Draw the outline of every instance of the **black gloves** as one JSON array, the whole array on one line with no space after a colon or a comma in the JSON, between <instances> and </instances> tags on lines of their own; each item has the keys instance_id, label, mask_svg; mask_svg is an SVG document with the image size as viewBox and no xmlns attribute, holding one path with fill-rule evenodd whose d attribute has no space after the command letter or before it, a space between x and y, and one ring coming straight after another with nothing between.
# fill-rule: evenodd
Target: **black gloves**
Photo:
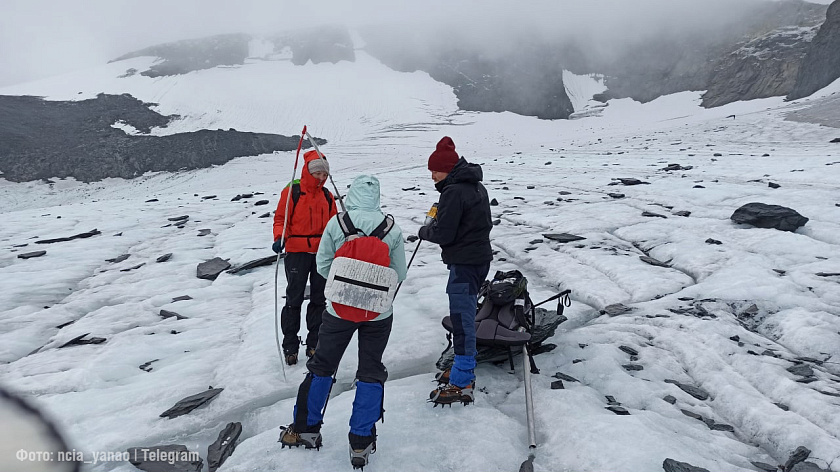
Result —
<instances>
[{"instance_id":1,"label":"black gloves","mask_svg":"<svg viewBox=\"0 0 840 472\"><path fill-rule=\"evenodd\" d=\"M283 247L282 238L277 240L272 244L272 249L274 252L279 254L283 249Z\"/></svg>"}]
</instances>

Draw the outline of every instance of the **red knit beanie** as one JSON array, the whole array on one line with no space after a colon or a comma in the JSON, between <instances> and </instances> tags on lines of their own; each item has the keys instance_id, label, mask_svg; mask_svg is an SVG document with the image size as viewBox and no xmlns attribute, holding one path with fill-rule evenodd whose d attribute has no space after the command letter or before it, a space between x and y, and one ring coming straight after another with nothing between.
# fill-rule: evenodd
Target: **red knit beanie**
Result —
<instances>
[{"instance_id":1,"label":"red knit beanie","mask_svg":"<svg viewBox=\"0 0 840 472\"><path fill-rule=\"evenodd\" d=\"M459 160L459 156L455 149L455 145L451 138L445 135L437 144L436 149L430 156L428 162L428 170L433 171L446 173L450 173Z\"/></svg>"}]
</instances>

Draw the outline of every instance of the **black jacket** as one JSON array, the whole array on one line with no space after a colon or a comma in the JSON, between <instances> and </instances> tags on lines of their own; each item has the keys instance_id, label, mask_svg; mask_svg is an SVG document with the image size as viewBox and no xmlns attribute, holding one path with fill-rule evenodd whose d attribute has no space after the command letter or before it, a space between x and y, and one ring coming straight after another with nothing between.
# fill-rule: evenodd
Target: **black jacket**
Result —
<instances>
[{"instance_id":1,"label":"black jacket","mask_svg":"<svg viewBox=\"0 0 840 472\"><path fill-rule=\"evenodd\" d=\"M438 206L437 217L433 224L421 228L418 235L422 239L441 245L443 262L447 264L460 264L477 265L491 262L493 258L489 235L492 228L492 223L488 195L486 189L480 182L484 176L479 164L470 164L462 156L453 169L446 178L435 185L441 196Z\"/></svg>"}]
</instances>

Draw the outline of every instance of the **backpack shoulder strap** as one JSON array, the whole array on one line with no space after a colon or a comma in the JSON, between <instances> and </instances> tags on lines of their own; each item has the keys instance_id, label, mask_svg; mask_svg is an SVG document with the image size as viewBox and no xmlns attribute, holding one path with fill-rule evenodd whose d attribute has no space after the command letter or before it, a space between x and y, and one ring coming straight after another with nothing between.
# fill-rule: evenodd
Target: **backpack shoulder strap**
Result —
<instances>
[{"instance_id":1,"label":"backpack shoulder strap","mask_svg":"<svg viewBox=\"0 0 840 472\"><path fill-rule=\"evenodd\" d=\"M330 210L334 207L335 203L334 199L331 194L329 190L325 187L322 187L323 192L326 199L328 203L328 209Z\"/></svg>"},{"instance_id":2,"label":"backpack shoulder strap","mask_svg":"<svg viewBox=\"0 0 840 472\"><path fill-rule=\"evenodd\" d=\"M371 233L371 236L377 237L381 240L385 238L389 231L393 228L394 224L394 220L393 216L389 214L384 219Z\"/></svg>"},{"instance_id":3,"label":"backpack shoulder strap","mask_svg":"<svg viewBox=\"0 0 840 472\"><path fill-rule=\"evenodd\" d=\"M359 233L358 229L354 225L352 221L349 216L349 212L340 212L337 216L337 220L346 238L348 238Z\"/></svg>"},{"instance_id":4,"label":"backpack shoulder strap","mask_svg":"<svg viewBox=\"0 0 840 472\"><path fill-rule=\"evenodd\" d=\"M301 187L299 183L293 183L291 187L291 193L293 202L296 206L300 198L301 194Z\"/></svg>"}]
</instances>

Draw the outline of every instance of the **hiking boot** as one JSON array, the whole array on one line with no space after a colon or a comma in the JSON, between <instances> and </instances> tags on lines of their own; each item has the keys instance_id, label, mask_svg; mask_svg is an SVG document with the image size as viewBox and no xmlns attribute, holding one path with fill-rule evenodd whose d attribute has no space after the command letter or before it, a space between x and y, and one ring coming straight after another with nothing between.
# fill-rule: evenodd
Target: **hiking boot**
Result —
<instances>
[{"instance_id":1,"label":"hiking boot","mask_svg":"<svg viewBox=\"0 0 840 472\"><path fill-rule=\"evenodd\" d=\"M314 448L318 451L322 445L322 436L319 431L307 432L297 432L294 428L294 422L288 426L281 426L280 428L283 432L277 442L281 442L281 449L287 446L290 448L304 446L306 450Z\"/></svg>"},{"instance_id":2,"label":"hiking boot","mask_svg":"<svg viewBox=\"0 0 840 472\"><path fill-rule=\"evenodd\" d=\"M368 464L370 455L376 452L376 432L375 425L370 436L361 436L349 433L350 446L349 450L350 454L350 460L354 470L357 469L363 469Z\"/></svg>"},{"instance_id":3,"label":"hiking boot","mask_svg":"<svg viewBox=\"0 0 840 472\"><path fill-rule=\"evenodd\" d=\"M450 379L451 368L447 368L446 370L439 372L435 374L435 379L438 383L439 384L448 384Z\"/></svg>"},{"instance_id":4,"label":"hiking boot","mask_svg":"<svg viewBox=\"0 0 840 472\"><path fill-rule=\"evenodd\" d=\"M430 394L430 399L429 401L434 403L434 406L441 405L450 405L457 402L467 405L474 402L474 381L465 387L460 387L450 384L433 390Z\"/></svg>"},{"instance_id":5,"label":"hiking boot","mask_svg":"<svg viewBox=\"0 0 840 472\"><path fill-rule=\"evenodd\" d=\"M315 349L313 348L307 347L305 351L305 354L307 358L312 358L315 354Z\"/></svg>"},{"instance_id":6,"label":"hiking boot","mask_svg":"<svg viewBox=\"0 0 840 472\"><path fill-rule=\"evenodd\" d=\"M290 352L286 352L288 353L284 353L285 361L287 365L291 366L297 364L298 360L298 353L296 352L292 353Z\"/></svg>"}]
</instances>

